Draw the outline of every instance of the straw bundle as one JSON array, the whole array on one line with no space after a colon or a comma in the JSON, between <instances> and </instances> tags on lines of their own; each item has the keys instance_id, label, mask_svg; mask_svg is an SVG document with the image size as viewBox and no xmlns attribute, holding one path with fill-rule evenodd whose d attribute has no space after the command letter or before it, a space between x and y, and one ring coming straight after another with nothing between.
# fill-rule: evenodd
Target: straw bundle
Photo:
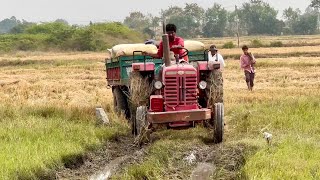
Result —
<instances>
[{"instance_id":1,"label":"straw bundle","mask_svg":"<svg viewBox=\"0 0 320 180\"><path fill-rule=\"evenodd\" d=\"M210 74L207 80L208 84L207 96L208 98L208 107L214 108L213 107L216 102L217 103L223 103L223 81L222 72L219 70L213 70Z\"/></svg>"},{"instance_id":2,"label":"straw bundle","mask_svg":"<svg viewBox=\"0 0 320 180\"><path fill-rule=\"evenodd\" d=\"M142 77L140 73L138 72L132 72L130 78L130 104L132 123L136 120L140 122L136 122L137 130L139 135L136 138L134 144L139 145L140 145L144 142L149 140L150 132L148 128L149 124L146 120L145 118L146 114L136 114L137 108L141 108L141 106L145 107L145 113L147 113L147 108L146 108L148 104L149 98L152 92L152 83L150 83L148 77Z\"/></svg>"},{"instance_id":3,"label":"straw bundle","mask_svg":"<svg viewBox=\"0 0 320 180\"><path fill-rule=\"evenodd\" d=\"M148 104L149 96L151 95L152 91L152 86L151 86L147 77L142 77L139 72L132 72L130 78L130 99L131 103L135 105L137 107L141 106L145 106Z\"/></svg>"}]
</instances>

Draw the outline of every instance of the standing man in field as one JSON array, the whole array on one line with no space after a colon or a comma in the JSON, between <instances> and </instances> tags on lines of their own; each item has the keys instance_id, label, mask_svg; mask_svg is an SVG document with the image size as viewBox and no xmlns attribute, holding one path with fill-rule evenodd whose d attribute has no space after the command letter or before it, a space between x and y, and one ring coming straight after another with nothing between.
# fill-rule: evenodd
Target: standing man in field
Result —
<instances>
[{"instance_id":1,"label":"standing man in field","mask_svg":"<svg viewBox=\"0 0 320 180\"><path fill-rule=\"evenodd\" d=\"M178 54L181 56L183 53L184 55L184 50L178 47L184 47L184 42L183 38L176 36L177 27L173 24L167 24L166 27L166 33L168 34L169 38L169 46L172 52L173 50L174 54ZM161 41L159 45L158 51L157 54L144 54L146 55L151 56L155 58L162 58L163 56L163 42ZM184 60L188 62L188 57L186 56L185 55Z\"/></svg>"},{"instance_id":2,"label":"standing man in field","mask_svg":"<svg viewBox=\"0 0 320 180\"><path fill-rule=\"evenodd\" d=\"M218 53L218 50L216 46L215 45L211 45L208 53L208 60L211 61L216 61L220 63L220 69L223 70L226 65L225 66L225 62L221 54Z\"/></svg>"},{"instance_id":3,"label":"standing man in field","mask_svg":"<svg viewBox=\"0 0 320 180\"><path fill-rule=\"evenodd\" d=\"M242 48L243 54L240 58L240 65L243 70L244 70L245 78L247 85L249 91L252 91L253 89L254 84L255 72L254 66L256 62L256 61L253 55L247 50L249 50L248 46L244 45Z\"/></svg>"}]
</instances>

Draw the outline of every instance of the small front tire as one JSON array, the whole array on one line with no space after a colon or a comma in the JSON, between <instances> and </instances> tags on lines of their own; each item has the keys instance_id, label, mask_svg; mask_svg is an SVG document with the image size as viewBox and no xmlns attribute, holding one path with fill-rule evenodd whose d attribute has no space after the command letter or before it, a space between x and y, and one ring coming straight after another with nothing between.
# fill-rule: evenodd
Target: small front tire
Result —
<instances>
[{"instance_id":1,"label":"small front tire","mask_svg":"<svg viewBox=\"0 0 320 180\"><path fill-rule=\"evenodd\" d=\"M213 139L214 143L221 143L223 141L224 127L224 119L223 121L224 113L224 107L223 103L216 103L214 106L214 119L213 123L214 127L214 135Z\"/></svg>"}]
</instances>

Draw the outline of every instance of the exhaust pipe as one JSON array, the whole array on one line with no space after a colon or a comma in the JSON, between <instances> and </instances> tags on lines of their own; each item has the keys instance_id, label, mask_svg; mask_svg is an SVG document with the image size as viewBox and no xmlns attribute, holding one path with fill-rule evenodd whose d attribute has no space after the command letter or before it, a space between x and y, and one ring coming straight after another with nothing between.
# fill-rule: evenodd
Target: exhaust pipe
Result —
<instances>
[{"instance_id":1,"label":"exhaust pipe","mask_svg":"<svg viewBox=\"0 0 320 180\"><path fill-rule=\"evenodd\" d=\"M171 65L170 56L170 55L169 38L167 33L166 32L166 20L167 19L163 18L162 27L163 25L163 33L162 37L163 47L163 55L165 66L167 67Z\"/></svg>"},{"instance_id":2,"label":"exhaust pipe","mask_svg":"<svg viewBox=\"0 0 320 180\"><path fill-rule=\"evenodd\" d=\"M165 66L167 67L171 65L170 57L170 53L169 40L168 34L164 34L162 37L163 45L163 54Z\"/></svg>"}]
</instances>

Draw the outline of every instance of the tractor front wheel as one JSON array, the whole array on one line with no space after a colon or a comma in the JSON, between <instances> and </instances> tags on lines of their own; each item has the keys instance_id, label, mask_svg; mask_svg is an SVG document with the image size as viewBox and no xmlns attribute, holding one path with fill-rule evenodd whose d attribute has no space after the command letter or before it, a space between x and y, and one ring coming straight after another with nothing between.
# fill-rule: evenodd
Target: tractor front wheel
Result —
<instances>
[{"instance_id":1,"label":"tractor front wheel","mask_svg":"<svg viewBox=\"0 0 320 180\"><path fill-rule=\"evenodd\" d=\"M147 111L147 107L145 106L139 106L136 111L136 115L132 124L133 129L131 130L134 132L135 138L134 144L140 146L144 143L146 143L150 141L150 136L153 130L149 129L149 124L146 118Z\"/></svg>"},{"instance_id":2,"label":"tractor front wheel","mask_svg":"<svg viewBox=\"0 0 320 180\"><path fill-rule=\"evenodd\" d=\"M148 124L146 118L147 111L147 107L145 106L139 106L136 110L136 114L134 119L132 129L133 127L132 131L133 131L135 136L139 136L142 132L143 130L147 128Z\"/></svg>"},{"instance_id":3,"label":"tractor front wheel","mask_svg":"<svg viewBox=\"0 0 320 180\"><path fill-rule=\"evenodd\" d=\"M223 141L224 125L223 116L224 118L224 107L223 103L216 103L214 106L214 119L213 123L214 131L214 135L213 140L214 138L214 143L221 143Z\"/></svg>"}]
</instances>

